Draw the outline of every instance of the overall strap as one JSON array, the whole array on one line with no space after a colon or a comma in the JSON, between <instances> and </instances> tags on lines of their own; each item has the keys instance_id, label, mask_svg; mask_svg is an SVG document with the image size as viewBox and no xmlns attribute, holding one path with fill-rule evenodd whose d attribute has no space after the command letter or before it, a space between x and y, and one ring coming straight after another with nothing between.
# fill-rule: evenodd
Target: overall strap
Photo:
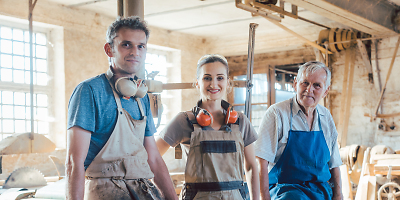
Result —
<instances>
[{"instance_id":1,"label":"overall strap","mask_svg":"<svg viewBox=\"0 0 400 200\"><path fill-rule=\"evenodd\" d=\"M322 128L320 118L321 118L317 108L316 107L317 113L318 118L319 130L322 131Z\"/></svg>"},{"instance_id":2,"label":"overall strap","mask_svg":"<svg viewBox=\"0 0 400 200\"><path fill-rule=\"evenodd\" d=\"M292 116L293 118L292 114L293 100L293 98L290 103L290 130L292 130Z\"/></svg>"},{"instance_id":3,"label":"overall strap","mask_svg":"<svg viewBox=\"0 0 400 200\"><path fill-rule=\"evenodd\" d=\"M193 128L194 130L200 128L198 129L202 129L202 127L198 124L196 119L195 118L195 114L193 112L189 111L185 111L184 114L186 117L188 121ZM190 114L187 113L189 112Z\"/></svg>"},{"instance_id":4,"label":"overall strap","mask_svg":"<svg viewBox=\"0 0 400 200\"><path fill-rule=\"evenodd\" d=\"M141 115L143 116L141 117L145 117L145 115L143 107L141 103L141 102L140 98L135 98L136 102L137 101Z\"/></svg>"},{"instance_id":5,"label":"overall strap","mask_svg":"<svg viewBox=\"0 0 400 200\"><path fill-rule=\"evenodd\" d=\"M112 89L113 93L117 106L118 111L120 112L124 111L123 110L120 99L119 95L117 94L113 84L112 83L109 76L106 74L105 74L108 81Z\"/></svg>"}]
</instances>

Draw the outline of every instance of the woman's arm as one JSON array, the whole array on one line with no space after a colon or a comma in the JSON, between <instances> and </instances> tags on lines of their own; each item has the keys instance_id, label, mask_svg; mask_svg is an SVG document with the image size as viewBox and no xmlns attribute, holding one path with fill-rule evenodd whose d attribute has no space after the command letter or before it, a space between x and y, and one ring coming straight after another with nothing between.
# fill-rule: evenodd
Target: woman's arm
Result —
<instances>
[{"instance_id":1,"label":"woman's arm","mask_svg":"<svg viewBox=\"0 0 400 200\"><path fill-rule=\"evenodd\" d=\"M250 195L251 199L255 200L259 200L260 196L260 190L259 179L258 168L255 157L254 145L250 144L244 148L245 164L246 176L248 187L249 185Z\"/></svg>"},{"instance_id":2,"label":"woman's arm","mask_svg":"<svg viewBox=\"0 0 400 200\"><path fill-rule=\"evenodd\" d=\"M165 153L166 153L170 146L167 142L160 137L158 136L156 139L156 144L159 152L162 157Z\"/></svg>"}]
</instances>

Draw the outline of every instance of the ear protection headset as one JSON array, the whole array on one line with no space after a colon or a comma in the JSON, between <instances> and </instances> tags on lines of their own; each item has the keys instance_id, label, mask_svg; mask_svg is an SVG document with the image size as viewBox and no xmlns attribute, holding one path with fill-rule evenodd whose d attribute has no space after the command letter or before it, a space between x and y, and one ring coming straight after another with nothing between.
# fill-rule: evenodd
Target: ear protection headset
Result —
<instances>
[{"instance_id":1,"label":"ear protection headset","mask_svg":"<svg viewBox=\"0 0 400 200\"><path fill-rule=\"evenodd\" d=\"M211 114L208 110L200 108L199 106L201 103L201 99L200 101L198 101L197 105L194 109L193 112L195 114L197 122L199 125L204 127L206 126L210 126L213 122L213 118ZM226 114L224 122L224 124L232 124L236 122L238 117L238 114L229 103L223 100L222 99L221 104L222 108L226 110Z\"/></svg>"},{"instance_id":2,"label":"ear protection headset","mask_svg":"<svg viewBox=\"0 0 400 200\"><path fill-rule=\"evenodd\" d=\"M144 80L140 79L139 79L135 76L134 78L128 77L124 77L118 78L115 82L114 87L118 94L122 95L125 97L143 98L146 95L148 88ZM114 74L111 69L112 68L109 68L106 73L107 78L110 80L114 75Z\"/></svg>"}]
</instances>

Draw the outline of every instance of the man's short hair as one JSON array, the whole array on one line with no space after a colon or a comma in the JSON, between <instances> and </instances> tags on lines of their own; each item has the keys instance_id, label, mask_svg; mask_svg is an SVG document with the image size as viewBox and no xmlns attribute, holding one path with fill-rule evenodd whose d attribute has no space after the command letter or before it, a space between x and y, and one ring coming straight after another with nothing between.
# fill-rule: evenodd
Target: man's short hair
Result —
<instances>
[{"instance_id":1,"label":"man's short hair","mask_svg":"<svg viewBox=\"0 0 400 200\"><path fill-rule=\"evenodd\" d=\"M298 74L296 79L299 80L301 79L303 75L309 76L308 75L313 73L319 69L324 69L327 75L327 77L325 81L325 89L329 87L331 83L331 73L328 67L326 67L326 65L318 61L309 61L299 67Z\"/></svg>"},{"instance_id":2,"label":"man's short hair","mask_svg":"<svg viewBox=\"0 0 400 200\"><path fill-rule=\"evenodd\" d=\"M144 31L147 40L149 37L150 32L145 21L141 19L137 16L132 16L130 17L125 17L127 18L122 17L118 17L108 28L106 35L106 41L111 45L112 49L114 44L114 39L117 35L117 32L122 28L127 28L135 30L140 30Z\"/></svg>"}]
</instances>

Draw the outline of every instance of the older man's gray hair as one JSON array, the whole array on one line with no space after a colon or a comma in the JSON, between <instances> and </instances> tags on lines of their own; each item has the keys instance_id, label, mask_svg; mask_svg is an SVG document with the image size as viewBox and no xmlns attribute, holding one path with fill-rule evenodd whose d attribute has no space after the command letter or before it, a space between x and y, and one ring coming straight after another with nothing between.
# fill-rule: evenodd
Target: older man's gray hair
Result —
<instances>
[{"instance_id":1,"label":"older man's gray hair","mask_svg":"<svg viewBox=\"0 0 400 200\"><path fill-rule=\"evenodd\" d=\"M301 79L303 75L307 76L313 73L319 69L324 69L327 75L327 77L325 81L325 89L329 87L331 83L331 73L328 67L326 67L326 65L318 61L309 61L299 67L297 78L296 78L298 81L301 80Z\"/></svg>"}]
</instances>

